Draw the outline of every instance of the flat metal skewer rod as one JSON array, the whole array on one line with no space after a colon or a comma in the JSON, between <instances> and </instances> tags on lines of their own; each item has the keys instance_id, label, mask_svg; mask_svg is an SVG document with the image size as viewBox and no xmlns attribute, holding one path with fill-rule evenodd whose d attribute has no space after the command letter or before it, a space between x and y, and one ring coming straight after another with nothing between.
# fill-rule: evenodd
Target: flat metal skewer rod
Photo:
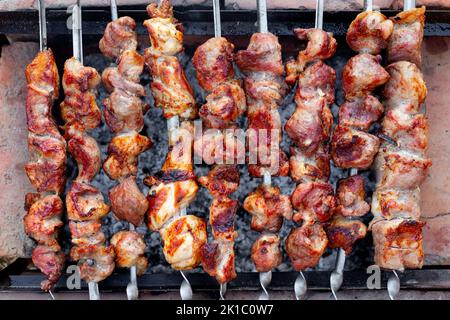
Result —
<instances>
[{"instance_id":1,"label":"flat metal skewer rod","mask_svg":"<svg viewBox=\"0 0 450 320\"><path fill-rule=\"evenodd\" d=\"M191 285L187 277L181 269L180 272L183 278L183 280L180 286L180 295L182 300L192 300L193 296L193 293ZM169 119L168 123L168 127L171 126L176 125L174 126L178 127L178 123L170 123L169 124L170 120L174 119L173 122L177 122L179 121L178 117L173 117ZM186 215L186 208L183 208L180 213L181 217L182 216Z\"/></svg>"},{"instance_id":2,"label":"flat metal skewer rod","mask_svg":"<svg viewBox=\"0 0 450 320\"><path fill-rule=\"evenodd\" d=\"M262 33L268 33L268 29L267 10L267 5L266 0L257 0L257 4L258 22L259 32Z\"/></svg>"},{"instance_id":3,"label":"flat metal skewer rod","mask_svg":"<svg viewBox=\"0 0 450 320\"><path fill-rule=\"evenodd\" d=\"M111 15L112 21L117 20L118 18L118 10L116 0L110 0L111 11Z\"/></svg>"},{"instance_id":4,"label":"flat metal skewer rod","mask_svg":"<svg viewBox=\"0 0 450 320\"><path fill-rule=\"evenodd\" d=\"M404 6L403 11L405 11L413 9L416 7L416 3L415 0L404 0Z\"/></svg>"},{"instance_id":5,"label":"flat metal skewer rod","mask_svg":"<svg viewBox=\"0 0 450 320\"><path fill-rule=\"evenodd\" d=\"M39 33L40 47L40 51L45 51L47 48L47 31L46 18L45 5L45 1L43 0L38 0L39 23Z\"/></svg>"},{"instance_id":6,"label":"flat metal skewer rod","mask_svg":"<svg viewBox=\"0 0 450 320\"><path fill-rule=\"evenodd\" d=\"M220 1L218 0L213 0L213 7L214 25L214 31L215 37L221 37L221 22L220 5Z\"/></svg>"},{"instance_id":7,"label":"flat metal skewer rod","mask_svg":"<svg viewBox=\"0 0 450 320\"><path fill-rule=\"evenodd\" d=\"M365 11L373 11L373 0L364 0L364 5Z\"/></svg>"},{"instance_id":8,"label":"flat metal skewer rod","mask_svg":"<svg viewBox=\"0 0 450 320\"><path fill-rule=\"evenodd\" d=\"M323 27L323 18L324 4L324 0L317 0L316 3L315 22L315 28L320 29L324 28Z\"/></svg>"}]
</instances>

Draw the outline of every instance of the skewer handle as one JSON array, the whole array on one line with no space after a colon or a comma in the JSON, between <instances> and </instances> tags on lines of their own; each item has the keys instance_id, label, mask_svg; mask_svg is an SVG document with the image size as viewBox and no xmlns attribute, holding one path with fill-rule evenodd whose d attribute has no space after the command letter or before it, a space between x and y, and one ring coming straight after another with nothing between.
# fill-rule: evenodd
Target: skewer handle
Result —
<instances>
[{"instance_id":1,"label":"skewer handle","mask_svg":"<svg viewBox=\"0 0 450 320\"><path fill-rule=\"evenodd\" d=\"M98 283L94 282L90 282L88 283L89 295L89 299L92 300L100 300L100 295L98 285Z\"/></svg>"},{"instance_id":2,"label":"skewer handle","mask_svg":"<svg viewBox=\"0 0 450 320\"><path fill-rule=\"evenodd\" d=\"M214 31L215 37L221 37L221 24L220 5L220 1L218 0L213 0L213 5L214 23Z\"/></svg>"},{"instance_id":3,"label":"skewer handle","mask_svg":"<svg viewBox=\"0 0 450 320\"><path fill-rule=\"evenodd\" d=\"M343 272L345 264L346 256L345 251L341 248L340 248L337 255L336 265L335 270L331 273L330 278L330 286L333 296L336 301L337 299L338 301L336 293L340 288L343 282L344 276L343 277Z\"/></svg>"},{"instance_id":4,"label":"skewer handle","mask_svg":"<svg viewBox=\"0 0 450 320\"><path fill-rule=\"evenodd\" d=\"M38 0L39 23L39 33L40 47L40 51L43 51L47 49L47 30L46 19L45 4L45 0Z\"/></svg>"},{"instance_id":5,"label":"skewer handle","mask_svg":"<svg viewBox=\"0 0 450 320\"><path fill-rule=\"evenodd\" d=\"M180 287L180 295L182 300L192 300L193 296L193 293L192 288L189 281L183 271L180 271L181 274L183 278L183 280Z\"/></svg>"},{"instance_id":6,"label":"skewer handle","mask_svg":"<svg viewBox=\"0 0 450 320\"><path fill-rule=\"evenodd\" d=\"M395 300L396 297L400 291L400 280L396 271L394 270L393 270L391 275L388 280L387 287L389 296L391 300Z\"/></svg>"},{"instance_id":7,"label":"skewer handle","mask_svg":"<svg viewBox=\"0 0 450 320\"><path fill-rule=\"evenodd\" d=\"M267 11L267 5L266 0L257 0L257 6L258 20L259 32L262 33L268 33Z\"/></svg>"},{"instance_id":8,"label":"skewer handle","mask_svg":"<svg viewBox=\"0 0 450 320\"><path fill-rule=\"evenodd\" d=\"M298 276L295 281L294 286L294 290L296 299L298 300L302 300L305 298L307 290L307 283L302 271L300 271Z\"/></svg>"},{"instance_id":9,"label":"skewer handle","mask_svg":"<svg viewBox=\"0 0 450 320\"><path fill-rule=\"evenodd\" d=\"M319 29L323 29L323 18L324 4L324 0L316 0L316 4L315 21L315 28Z\"/></svg>"},{"instance_id":10,"label":"skewer handle","mask_svg":"<svg viewBox=\"0 0 450 320\"><path fill-rule=\"evenodd\" d=\"M270 297L268 291L267 292L267 288L270 284L272 279L272 271L267 271L269 272L260 272L259 275L260 284L262 288L263 292L260 295L258 299L261 300L269 300Z\"/></svg>"},{"instance_id":11,"label":"skewer handle","mask_svg":"<svg viewBox=\"0 0 450 320\"><path fill-rule=\"evenodd\" d=\"M111 12L111 16L113 22L115 20L118 19L118 10L116 0L110 0Z\"/></svg>"},{"instance_id":12,"label":"skewer handle","mask_svg":"<svg viewBox=\"0 0 450 320\"><path fill-rule=\"evenodd\" d=\"M220 286L220 291L219 289L220 296L220 300L225 300L225 295L227 291L227 283L221 283Z\"/></svg>"}]
</instances>

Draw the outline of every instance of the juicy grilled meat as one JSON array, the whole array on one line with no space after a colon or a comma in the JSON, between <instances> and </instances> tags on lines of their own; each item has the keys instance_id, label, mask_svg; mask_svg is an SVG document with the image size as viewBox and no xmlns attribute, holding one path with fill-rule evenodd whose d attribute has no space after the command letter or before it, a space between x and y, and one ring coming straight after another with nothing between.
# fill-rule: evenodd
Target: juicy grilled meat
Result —
<instances>
[{"instance_id":1,"label":"juicy grilled meat","mask_svg":"<svg viewBox=\"0 0 450 320\"><path fill-rule=\"evenodd\" d=\"M378 54L388 46L388 40L392 33L394 28L394 23L379 12L375 11L366 11L359 14L351 23L347 31L346 40L351 49L360 53L366 53L374 55Z\"/></svg>"},{"instance_id":2,"label":"juicy grilled meat","mask_svg":"<svg viewBox=\"0 0 450 320\"><path fill-rule=\"evenodd\" d=\"M144 255L144 251L146 247L143 236L136 232L132 231L118 231L111 239L111 243L114 248L115 252L115 263L117 267L124 268L129 268L136 265L136 272L138 276L143 274L146 270L148 266L148 262Z\"/></svg>"},{"instance_id":3,"label":"juicy grilled meat","mask_svg":"<svg viewBox=\"0 0 450 320\"><path fill-rule=\"evenodd\" d=\"M296 61L289 61L286 65L286 70L287 76L285 81L292 86L304 70L308 63L319 60L325 60L333 56L336 51L337 46L337 42L334 38L332 33L328 33L321 29L304 29L298 28L293 30L295 35L299 40L307 40L308 42L306 49L299 52L298 56Z\"/></svg>"},{"instance_id":4,"label":"juicy grilled meat","mask_svg":"<svg viewBox=\"0 0 450 320\"><path fill-rule=\"evenodd\" d=\"M306 182L298 185L292 194L291 199L293 207L298 211L294 214L293 218L295 222L304 221L304 224L310 224L316 222L327 222L331 217L336 204L336 200L334 196L333 188L329 183L321 182Z\"/></svg>"},{"instance_id":5,"label":"juicy grilled meat","mask_svg":"<svg viewBox=\"0 0 450 320\"><path fill-rule=\"evenodd\" d=\"M233 165L215 165L209 172L207 176L205 176L198 178L198 182L204 187L208 189L209 192L214 198L219 197L227 197L238 189L240 180L239 173L237 166Z\"/></svg>"},{"instance_id":6,"label":"juicy grilled meat","mask_svg":"<svg viewBox=\"0 0 450 320\"><path fill-rule=\"evenodd\" d=\"M419 220L420 216L420 189L417 188L412 190L387 189L375 191L372 196L372 210L375 220L382 219L390 220L391 219L401 218Z\"/></svg>"},{"instance_id":7,"label":"juicy grilled meat","mask_svg":"<svg viewBox=\"0 0 450 320\"><path fill-rule=\"evenodd\" d=\"M129 50L136 51L137 47L137 36L135 31L136 27L136 22L131 17L125 16L108 23L103 36L99 43L99 47L103 55L114 59L119 58L124 51Z\"/></svg>"},{"instance_id":8,"label":"juicy grilled meat","mask_svg":"<svg viewBox=\"0 0 450 320\"><path fill-rule=\"evenodd\" d=\"M340 181L337 190L337 200L336 213L345 217L358 217L363 216L370 211L370 206L365 200L364 180L361 176L357 175L346 178Z\"/></svg>"},{"instance_id":9,"label":"juicy grilled meat","mask_svg":"<svg viewBox=\"0 0 450 320\"><path fill-rule=\"evenodd\" d=\"M366 169L370 167L379 149L380 142L379 138L371 134L344 126L338 125L335 129L332 137L331 146L331 155L334 162L339 168L349 168Z\"/></svg>"},{"instance_id":10,"label":"juicy grilled meat","mask_svg":"<svg viewBox=\"0 0 450 320\"><path fill-rule=\"evenodd\" d=\"M200 85L205 91L212 91L221 84L226 82L234 77L234 71L232 63L233 57L234 45L228 41L223 37L215 37L208 40L197 48L192 58L192 62L196 70L197 78Z\"/></svg>"},{"instance_id":11,"label":"juicy grilled meat","mask_svg":"<svg viewBox=\"0 0 450 320\"><path fill-rule=\"evenodd\" d=\"M264 234L256 240L252 246L251 253L252 262L253 261L258 272L267 272L279 266L282 262L282 254L280 248L280 238L278 235L270 234Z\"/></svg>"},{"instance_id":12,"label":"juicy grilled meat","mask_svg":"<svg viewBox=\"0 0 450 320\"><path fill-rule=\"evenodd\" d=\"M328 241L327 236L323 228L320 224L304 224L303 226L293 229L292 229L285 242L286 251L291 261L293 268L298 271L304 270L304 269L316 266L327 247Z\"/></svg>"},{"instance_id":13,"label":"juicy grilled meat","mask_svg":"<svg viewBox=\"0 0 450 320\"><path fill-rule=\"evenodd\" d=\"M283 221L283 217L287 219L292 219L293 209L289 197L281 194L280 188L274 186L260 185L257 189L249 194L244 201L243 208L252 215L251 228L256 231L263 232L261 231L277 232L281 229Z\"/></svg>"},{"instance_id":14,"label":"juicy grilled meat","mask_svg":"<svg viewBox=\"0 0 450 320\"><path fill-rule=\"evenodd\" d=\"M113 272L115 265L114 261L115 255L113 246L108 246L108 247L97 245L88 245L84 246L75 246L71 248L70 256L73 261L79 261L78 265L80 270L80 277L87 282L99 282L105 279Z\"/></svg>"},{"instance_id":15,"label":"juicy grilled meat","mask_svg":"<svg viewBox=\"0 0 450 320\"><path fill-rule=\"evenodd\" d=\"M368 131L372 125L380 119L384 112L384 108L377 98L371 95L367 95L360 98L356 98L352 100L346 101L340 106L339 111L339 125L350 127L364 131Z\"/></svg>"},{"instance_id":16,"label":"juicy grilled meat","mask_svg":"<svg viewBox=\"0 0 450 320\"><path fill-rule=\"evenodd\" d=\"M103 164L103 168L110 178L115 180L128 175L137 175L138 156L143 152L151 148L152 142L148 137L141 135L134 131L130 132L117 135L113 138L108 146L108 157Z\"/></svg>"},{"instance_id":17,"label":"juicy grilled meat","mask_svg":"<svg viewBox=\"0 0 450 320\"><path fill-rule=\"evenodd\" d=\"M290 152L291 156L289 160L290 168L290 175L293 180L298 183L309 181L328 181L330 174L330 161L331 157L328 150L328 146L320 144L318 148L314 154L309 156L299 148L295 147L290 147Z\"/></svg>"},{"instance_id":18,"label":"juicy grilled meat","mask_svg":"<svg viewBox=\"0 0 450 320\"><path fill-rule=\"evenodd\" d=\"M25 74L28 86L27 87L45 94L53 101L59 98L59 76L58 71L53 53L51 49L39 52L30 64L26 67ZM43 113L36 114L41 117L46 116L51 120L49 114L51 113L43 112ZM50 110L52 105L50 104Z\"/></svg>"},{"instance_id":19,"label":"juicy grilled meat","mask_svg":"<svg viewBox=\"0 0 450 320\"><path fill-rule=\"evenodd\" d=\"M417 8L401 12L391 19L394 23L394 29L392 35L389 40L387 56L387 59L389 63L400 61L409 61L420 67L421 65L421 46L423 37L425 18L425 8L423 5L421 8Z\"/></svg>"},{"instance_id":20,"label":"juicy grilled meat","mask_svg":"<svg viewBox=\"0 0 450 320\"><path fill-rule=\"evenodd\" d=\"M215 240L206 244L202 247L201 261L203 269L211 276L216 278L219 283L226 283L236 278L237 276L235 269L235 265L234 261L235 257L235 253L233 247L235 242Z\"/></svg>"},{"instance_id":21,"label":"juicy grilled meat","mask_svg":"<svg viewBox=\"0 0 450 320\"><path fill-rule=\"evenodd\" d=\"M324 97L328 105L332 105L334 103L335 95L335 90L336 74L335 70L327 65L322 61L317 61L307 67L298 77L298 86L295 95L295 101L299 106L303 101L316 99Z\"/></svg>"},{"instance_id":22,"label":"juicy grilled meat","mask_svg":"<svg viewBox=\"0 0 450 320\"><path fill-rule=\"evenodd\" d=\"M197 267L202 258L202 248L205 244L207 240L206 228L206 224L204 220L198 217L191 215L186 215L177 218L168 223L160 232L164 245L164 254L167 261L175 270L182 270L191 269Z\"/></svg>"},{"instance_id":23,"label":"juicy grilled meat","mask_svg":"<svg viewBox=\"0 0 450 320\"><path fill-rule=\"evenodd\" d=\"M341 248L345 251L347 255L352 252L354 243L359 239L365 238L367 232L367 228L364 223L358 220L347 219L347 218L341 216L337 216L331 220L331 222L327 224L325 228L328 239L328 247L333 248Z\"/></svg>"},{"instance_id":24,"label":"juicy grilled meat","mask_svg":"<svg viewBox=\"0 0 450 320\"><path fill-rule=\"evenodd\" d=\"M129 176L123 180L118 184L109 190L109 196L112 211L119 220L126 221L138 227L143 222L145 213L147 212L149 205L148 200L140 190L136 183L136 178L133 176Z\"/></svg>"},{"instance_id":25,"label":"juicy grilled meat","mask_svg":"<svg viewBox=\"0 0 450 320\"><path fill-rule=\"evenodd\" d=\"M70 134L71 138L68 143L68 149L70 153L77 163L78 167L78 175L76 180L80 182L88 182L92 180L99 171L101 166L101 160L100 149L95 139L91 137L85 133L77 130L73 130Z\"/></svg>"},{"instance_id":26,"label":"juicy grilled meat","mask_svg":"<svg viewBox=\"0 0 450 320\"><path fill-rule=\"evenodd\" d=\"M65 261L65 257L59 245L54 247L42 245L37 245L39 246L35 247L32 253L32 259L33 263L48 279L41 281L41 289L45 291L49 291L59 279L63 273Z\"/></svg>"},{"instance_id":27,"label":"juicy grilled meat","mask_svg":"<svg viewBox=\"0 0 450 320\"><path fill-rule=\"evenodd\" d=\"M71 188L66 196L66 203L68 218L71 220L77 221L98 220L108 214L110 207L106 204L100 191L94 187L86 183L74 181Z\"/></svg>"},{"instance_id":28,"label":"juicy grilled meat","mask_svg":"<svg viewBox=\"0 0 450 320\"><path fill-rule=\"evenodd\" d=\"M215 239L233 242L237 236L237 232L235 231L234 224L235 218L239 205L238 201L224 197L222 197L213 199L209 211L209 220L211 227L213 236Z\"/></svg>"},{"instance_id":29,"label":"juicy grilled meat","mask_svg":"<svg viewBox=\"0 0 450 320\"><path fill-rule=\"evenodd\" d=\"M101 229L101 220L88 220L86 221L79 221L81 222L71 221L69 223L69 227L72 237L72 244L79 246L91 246L100 245L105 242L106 238L104 234Z\"/></svg>"},{"instance_id":30,"label":"juicy grilled meat","mask_svg":"<svg viewBox=\"0 0 450 320\"><path fill-rule=\"evenodd\" d=\"M349 100L356 97L363 97L369 94L374 90L388 81L389 75L385 69L380 64L381 60L381 56L374 56L366 53L362 53L351 58L344 67L342 75L343 87L346 99Z\"/></svg>"}]
</instances>

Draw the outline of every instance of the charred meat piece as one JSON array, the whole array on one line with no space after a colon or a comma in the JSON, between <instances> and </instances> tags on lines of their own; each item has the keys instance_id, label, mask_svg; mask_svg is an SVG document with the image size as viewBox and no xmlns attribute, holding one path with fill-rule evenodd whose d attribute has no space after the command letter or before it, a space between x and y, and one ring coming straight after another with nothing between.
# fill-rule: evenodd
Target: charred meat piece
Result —
<instances>
[{"instance_id":1,"label":"charred meat piece","mask_svg":"<svg viewBox=\"0 0 450 320\"><path fill-rule=\"evenodd\" d=\"M251 253L252 262L253 261L258 272L267 272L275 268L281 264L282 260L282 254L280 248L280 238L278 235L270 234L264 234L256 240L252 246Z\"/></svg>"},{"instance_id":2,"label":"charred meat piece","mask_svg":"<svg viewBox=\"0 0 450 320\"><path fill-rule=\"evenodd\" d=\"M175 219L169 223L160 231L161 237L164 243L164 247L163 251L167 262L176 270L185 270L197 267L201 261L202 257L202 248L207 241L206 226L206 222L201 218L191 215L185 215Z\"/></svg>"},{"instance_id":3,"label":"charred meat piece","mask_svg":"<svg viewBox=\"0 0 450 320\"><path fill-rule=\"evenodd\" d=\"M218 240L229 241L233 241L237 236L234 225L235 218L239 205L238 201L224 197L214 198L209 209L209 221L211 226L213 237Z\"/></svg>"},{"instance_id":4,"label":"charred meat piece","mask_svg":"<svg viewBox=\"0 0 450 320\"><path fill-rule=\"evenodd\" d=\"M77 163L78 167L78 175L76 179L79 182L88 182L93 179L100 169L101 165L101 155L100 149L95 139L85 133L80 131L74 130L73 133L68 133L72 136L68 143L68 150Z\"/></svg>"},{"instance_id":5,"label":"charred meat piece","mask_svg":"<svg viewBox=\"0 0 450 320\"><path fill-rule=\"evenodd\" d=\"M47 93L51 100L56 100L59 96L59 76L58 71L53 53L51 49L47 49L38 53L31 63L26 67L25 74L28 85L28 88L32 88L33 90Z\"/></svg>"},{"instance_id":6,"label":"charred meat piece","mask_svg":"<svg viewBox=\"0 0 450 320\"><path fill-rule=\"evenodd\" d=\"M103 164L103 168L110 178L115 180L128 175L137 175L138 156L143 152L151 148L152 142L148 137L141 135L134 131L131 132L117 135L113 138L108 146L108 157Z\"/></svg>"},{"instance_id":7,"label":"charred meat piece","mask_svg":"<svg viewBox=\"0 0 450 320\"><path fill-rule=\"evenodd\" d=\"M101 229L102 225L100 220L88 220L86 221L79 221L81 222L71 221L69 223L69 228L71 233L72 239L72 243L77 246L101 245L105 242L106 238L104 234Z\"/></svg>"},{"instance_id":8,"label":"charred meat piece","mask_svg":"<svg viewBox=\"0 0 450 320\"><path fill-rule=\"evenodd\" d=\"M305 224L303 226L293 229L285 240L286 251L291 261L292 265L295 270L299 271L316 266L327 247L328 241L327 236L323 228L320 224Z\"/></svg>"},{"instance_id":9,"label":"charred meat piece","mask_svg":"<svg viewBox=\"0 0 450 320\"><path fill-rule=\"evenodd\" d=\"M270 152L267 156L261 155L265 152L260 150L264 148L259 148L258 160L259 164L248 164L248 170L249 174L253 177L263 177L265 172L269 172L271 176L287 176L289 173L289 161L286 155L282 150Z\"/></svg>"},{"instance_id":10,"label":"charred meat piece","mask_svg":"<svg viewBox=\"0 0 450 320\"><path fill-rule=\"evenodd\" d=\"M381 65L381 56L374 56L366 53L362 53L351 58L344 67L342 75L343 87L346 100L350 100L355 97L363 97L369 94L378 87L386 83L389 79L389 74Z\"/></svg>"},{"instance_id":11,"label":"charred meat piece","mask_svg":"<svg viewBox=\"0 0 450 320\"><path fill-rule=\"evenodd\" d=\"M119 220L126 221L138 227L143 222L145 213L147 212L149 205L148 201L144 194L141 192L136 183L136 178L133 176L129 176L123 180L109 191L109 196L112 211Z\"/></svg>"},{"instance_id":12,"label":"charred meat piece","mask_svg":"<svg viewBox=\"0 0 450 320\"><path fill-rule=\"evenodd\" d=\"M292 85L294 84L297 78L304 70L308 63L318 60L325 60L333 56L336 51L337 46L337 42L334 38L332 33L328 33L321 29L304 29L298 28L293 30L295 35L299 40L307 40L308 42L306 49L299 52L297 60L288 62L286 66L286 74L287 72L286 82Z\"/></svg>"},{"instance_id":13,"label":"charred meat piece","mask_svg":"<svg viewBox=\"0 0 450 320\"><path fill-rule=\"evenodd\" d=\"M209 193L214 197L227 196L234 192L238 189L240 180L239 172L237 166L233 165L216 165L208 172L208 175L198 178L199 183L204 187L208 189Z\"/></svg>"},{"instance_id":14,"label":"charred meat piece","mask_svg":"<svg viewBox=\"0 0 450 320\"><path fill-rule=\"evenodd\" d=\"M402 218L419 220L420 216L420 191L418 187L417 189L409 190L394 189L376 190L372 196L372 212L374 216L374 220L383 219L389 220L391 219Z\"/></svg>"},{"instance_id":15,"label":"charred meat piece","mask_svg":"<svg viewBox=\"0 0 450 320\"><path fill-rule=\"evenodd\" d=\"M368 131L372 125L380 119L384 112L384 108L377 98L371 95L366 95L366 96L346 101L340 106L339 111L339 124L341 125L350 127L364 131Z\"/></svg>"},{"instance_id":16,"label":"charred meat piece","mask_svg":"<svg viewBox=\"0 0 450 320\"><path fill-rule=\"evenodd\" d=\"M366 169L370 167L379 149L380 142L379 138L371 134L344 126L338 125L335 129L332 137L331 146L331 155L334 162L339 168L349 168Z\"/></svg>"},{"instance_id":17,"label":"charred meat piece","mask_svg":"<svg viewBox=\"0 0 450 320\"><path fill-rule=\"evenodd\" d=\"M112 274L115 266L114 260L115 256L113 245L106 247L103 245L87 245L85 246L75 246L71 248L70 254L72 261L78 261L78 265L80 270L80 277L87 282L99 282L105 279Z\"/></svg>"},{"instance_id":18,"label":"charred meat piece","mask_svg":"<svg viewBox=\"0 0 450 320\"><path fill-rule=\"evenodd\" d=\"M304 223L324 222L328 221L331 217L336 204L336 200L334 195L333 188L329 183L321 182L305 182L305 183L298 184L291 197L292 205L297 210L293 217L294 221L304 221Z\"/></svg>"},{"instance_id":19,"label":"charred meat piece","mask_svg":"<svg viewBox=\"0 0 450 320\"><path fill-rule=\"evenodd\" d=\"M361 176L357 175L346 178L340 181L337 189L337 200L336 213L343 216L348 217L358 217L362 216L366 214L370 211L370 205L365 201L365 197L364 180Z\"/></svg>"},{"instance_id":20,"label":"charred meat piece","mask_svg":"<svg viewBox=\"0 0 450 320\"><path fill-rule=\"evenodd\" d=\"M74 181L70 190L66 196L66 203L68 218L71 220L77 221L98 220L108 214L110 207L106 204L100 191L94 187L88 184Z\"/></svg>"},{"instance_id":21,"label":"charred meat piece","mask_svg":"<svg viewBox=\"0 0 450 320\"><path fill-rule=\"evenodd\" d=\"M205 91L212 91L219 85L232 79L234 76L233 63L232 65L233 57L234 45L228 41L223 37L215 37L208 40L197 48L192 58L192 62L196 70L197 78L200 85Z\"/></svg>"},{"instance_id":22,"label":"charred meat piece","mask_svg":"<svg viewBox=\"0 0 450 320\"><path fill-rule=\"evenodd\" d=\"M65 257L59 246L60 245L54 246L39 245L32 251L32 260L34 264L47 278L41 282L41 289L45 291L49 291L59 279L63 273L65 261Z\"/></svg>"},{"instance_id":23,"label":"charred meat piece","mask_svg":"<svg viewBox=\"0 0 450 320\"><path fill-rule=\"evenodd\" d=\"M351 49L360 53L366 53L374 55L378 54L388 46L388 40L392 33L394 28L394 23L379 12L375 11L366 11L357 15L348 28L346 38L347 42Z\"/></svg>"},{"instance_id":24,"label":"charred meat piece","mask_svg":"<svg viewBox=\"0 0 450 320\"><path fill-rule=\"evenodd\" d=\"M229 282L237 277L234 260L235 260L235 253L233 248L234 244L233 242L225 241L219 241L217 240L206 244L202 247L201 254L201 261L203 269L211 276L216 278L219 283L225 283Z\"/></svg>"},{"instance_id":25,"label":"charred meat piece","mask_svg":"<svg viewBox=\"0 0 450 320\"><path fill-rule=\"evenodd\" d=\"M206 98L206 103L202 105L199 111L199 115L206 126L210 128L224 129L232 126L235 122L246 110L246 100L245 93L241 87L238 80L230 80L232 81L222 83L214 87L211 92Z\"/></svg>"},{"instance_id":26,"label":"charred meat piece","mask_svg":"<svg viewBox=\"0 0 450 320\"><path fill-rule=\"evenodd\" d=\"M129 50L136 51L137 47L137 36L135 31L136 27L136 22L131 17L125 16L108 23L103 36L99 43L99 48L103 55L111 58L115 59L121 56L124 51Z\"/></svg>"},{"instance_id":27,"label":"charred meat piece","mask_svg":"<svg viewBox=\"0 0 450 320\"><path fill-rule=\"evenodd\" d=\"M132 266L136 266L136 271L138 276L143 274L146 270L148 266L148 262L144 255L144 251L146 247L143 236L133 231L118 231L111 239L111 244L113 245L115 253L115 263L117 267L124 268L131 268Z\"/></svg>"},{"instance_id":28,"label":"charred meat piece","mask_svg":"<svg viewBox=\"0 0 450 320\"><path fill-rule=\"evenodd\" d=\"M425 223L417 220L395 219L391 220L382 220L375 223L371 227L374 240L375 252L375 263L383 268L395 270L403 270L406 268L421 268L424 261L424 254L422 246L422 228Z\"/></svg>"},{"instance_id":29,"label":"charred meat piece","mask_svg":"<svg viewBox=\"0 0 450 320\"><path fill-rule=\"evenodd\" d=\"M353 246L356 241L365 237L367 232L367 228L364 223L358 220L354 220L345 218L340 216L334 218L327 224L325 228L328 239L328 247L333 248L341 248L345 251L347 255L351 253L353 249Z\"/></svg>"},{"instance_id":30,"label":"charred meat piece","mask_svg":"<svg viewBox=\"0 0 450 320\"><path fill-rule=\"evenodd\" d=\"M392 35L389 40L387 57L389 63L400 61L409 61L420 67L421 65L421 46L423 38L425 18L425 8L423 5L421 8L417 8L401 12L391 19L394 23L394 29Z\"/></svg>"},{"instance_id":31,"label":"charred meat piece","mask_svg":"<svg viewBox=\"0 0 450 320\"><path fill-rule=\"evenodd\" d=\"M260 185L257 189L249 194L244 201L243 208L252 215L251 228L256 231L278 232L281 228L283 221L283 217L287 219L292 219L293 209L289 197L282 194L280 188L274 186Z\"/></svg>"},{"instance_id":32,"label":"charred meat piece","mask_svg":"<svg viewBox=\"0 0 450 320\"><path fill-rule=\"evenodd\" d=\"M27 123L28 131L35 134L42 135L50 135L54 137L60 137L60 134L54 119L52 118L53 97L52 93L41 89L30 82L27 89L26 107ZM46 86L46 83L41 86Z\"/></svg>"},{"instance_id":33,"label":"charred meat piece","mask_svg":"<svg viewBox=\"0 0 450 320\"><path fill-rule=\"evenodd\" d=\"M330 174L330 161L331 157L328 150L328 146L321 143L315 153L310 156L297 147L291 147L290 152L291 156L289 160L290 170L290 175L293 180L298 183L310 181L328 181Z\"/></svg>"}]
</instances>

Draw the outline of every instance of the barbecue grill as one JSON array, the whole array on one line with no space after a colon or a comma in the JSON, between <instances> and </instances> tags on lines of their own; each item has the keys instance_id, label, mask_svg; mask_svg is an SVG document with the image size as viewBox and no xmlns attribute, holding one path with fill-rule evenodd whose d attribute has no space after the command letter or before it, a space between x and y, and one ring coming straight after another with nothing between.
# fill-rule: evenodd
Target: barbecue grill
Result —
<instances>
[{"instance_id":1,"label":"barbecue grill","mask_svg":"<svg viewBox=\"0 0 450 320\"><path fill-rule=\"evenodd\" d=\"M188 79L193 84L197 101L203 101L204 94L195 80L195 74L190 59L198 45L214 36L213 9L199 6L174 7L176 18L183 23L185 31L185 52L182 57ZM150 268L138 280L139 290L159 291L178 290L183 279L181 274L169 268L161 252L158 235L147 233L146 238ZM250 247L257 234L249 229L250 217L240 208L236 229L240 234L236 241L236 267L239 277L227 285L230 290L251 290L260 289L260 281L250 259ZM291 34L294 27L314 27L315 12L311 10L268 10L269 30L280 37L284 58L296 55L301 46ZM110 8L88 7L83 9L83 25L84 63L101 71L109 64L99 52L98 43L111 16ZM142 181L143 176L157 171L164 160L167 143L165 122L160 115L161 111L152 107L146 116L144 132L156 142L153 148L142 155L140 159L138 180ZM0 12L0 45L7 43L7 38L17 41L39 41L38 15L36 11L18 11L14 12ZM245 48L252 33L257 32L257 16L254 10L229 10L221 9L222 34L235 44L237 50ZM357 242L353 253L347 259L345 278L341 289L367 289L368 268L373 262L373 249L371 236ZM60 71L65 60L71 56L71 31L67 27L68 11L61 9L47 9L47 23L48 47L54 51ZM339 75L344 64L354 54L344 41L347 28L358 12L348 11L344 12L324 12L323 27L326 31L333 32L338 42L338 51L329 62ZM420 270L407 270L399 274L402 289L413 289L432 290L450 288L450 266L426 267ZM27 290L40 291L40 283L44 277L37 271L28 269L28 259L19 259L0 273L0 290L15 291ZM334 268L336 252L328 249L317 268L303 272L310 290L330 291L330 274ZM427 17L425 27L425 36L450 37L450 10L427 8ZM273 272L270 290L291 290L298 273L293 271L285 255L282 265ZM148 18L144 6L125 6L119 8L119 16L130 16L136 20L138 37L141 49L149 46L147 34L142 22ZM197 268L187 274L193 290L217 290L218 286L215 280ZM129 281L129 273L125 271L117 271L99 285L101 291L124 291ZM188 211L204 217L208 214L209 195L202 189ZM236 194L240 201L257 186L258 180L250 178L245 168L241 168L241 185ZM104 156L111 134L103 123L93 134L100 146ZM107 239L118 230L127 229L126 224L108 216L105 223ZM93 182L105 195L113 184L102 171ZM292 91L280 109L283 124L294 109ZM285 194L290 194L296 185L287 178L273 178ZM343 102L343 94L338 81L335 104L332 110L336 118L337 106ZM66 280L71 275L63 275L55 287L54 291L67 291ZM62 232L63 246L66 251L70 246L70 235L66 227ZM330 182L334 182L345 175L344 171L333 167ZM68 164L68 178L74 178L77 165L71 160ZM385 289L389 273L382 272L381 289ZM366 180L371 182L370 189L374 190L374 177L369 173L364 173ZM97 100L99 105L107 93L101 87ZM196 165L196 173L206 173L206 165ZM284 238L291 226L286 222L280 235ZM381 10L386 16L394 16L399 11ZM286 149L289 144L285 136L281 147ZM87 284L82 282L81 290L87 290ZM148 87L149 78L144 78L144 84ZM149 189L140 185L146 195ZM147 102L152 103L149 93ZM220 7L224 8L223 0Z\"/></svg>"}]
</instances>

